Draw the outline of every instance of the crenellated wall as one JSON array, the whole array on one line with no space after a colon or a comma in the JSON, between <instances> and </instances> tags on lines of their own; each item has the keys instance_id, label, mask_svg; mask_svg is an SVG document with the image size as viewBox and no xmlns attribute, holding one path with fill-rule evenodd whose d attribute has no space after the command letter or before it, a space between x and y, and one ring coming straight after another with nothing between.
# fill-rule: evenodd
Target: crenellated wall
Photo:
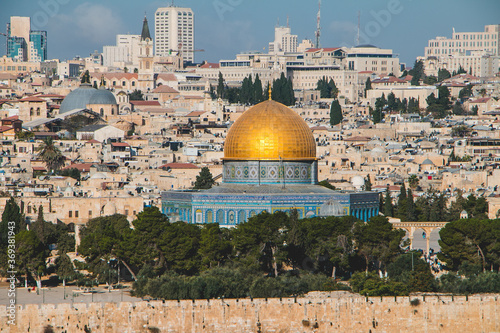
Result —
<instances>
[{"instance_id":1,"label":"crenellated wall","mask_svg":"<svg viewBox=\"0 0 500 333\"><path fill-rule=\"evenodd\" d=\"M346 293L318 293L307 297L275 299L248 299L163 301L138 302L43 305L30 305L17 307L16 327L7 325L6 306L0 307L1 314L0 331L11 332L42 332L44 327L49 324L53 326L55 332L84 332L85 327L90 328L92 333L153 332L155 327L161 332L292 332L468 332L500 332L500 295L496 294L465 296L362 297Z\"/></svg>"}]
</instances>

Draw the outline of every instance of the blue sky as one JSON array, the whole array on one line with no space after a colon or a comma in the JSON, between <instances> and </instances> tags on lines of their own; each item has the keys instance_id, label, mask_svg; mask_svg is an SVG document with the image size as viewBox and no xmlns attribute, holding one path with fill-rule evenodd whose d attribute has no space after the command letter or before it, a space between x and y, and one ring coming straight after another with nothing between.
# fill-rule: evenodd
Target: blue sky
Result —
<instances>
[{"instance_id":1,"label":"blue sky","mask_svg":"<svg viewBox=\"0 0 500 333\"><path fill-rule=\"evenodd\" d=\"M321 43L322 47L351 46L355 44L358 12L361 11L361 43L368 43L384 48L392 48L402 61L412 65L416 57L423 55L428 39L438 36L451 37L453 27L458 31L483 31L485 24L500 24L500 0L322 0L321 22L322 30ZM157 8L168 6L172 1L98 0L0 0L0 31L4 32L10 16L30 16L37 29L48 31L48 58L72 59L75 55L87 56L95 50L102 52L103 45L115 45L115 35L125 33L140 34L145 12L150 24L150 31L154 32L154 13ZM195 14L195 48L206 50L196 54L196 61L208 60L214 62L220 59L232 59L240 51L263 50L274 37L274 27L279 19L280 25L285 25L288 15L292 33L299 35L299 41L305 38L314 39L318 0L176 0L174 5L191 7ZM5 55L5 39L0 35L0 55Z\"/></svg>"}]
</instances>

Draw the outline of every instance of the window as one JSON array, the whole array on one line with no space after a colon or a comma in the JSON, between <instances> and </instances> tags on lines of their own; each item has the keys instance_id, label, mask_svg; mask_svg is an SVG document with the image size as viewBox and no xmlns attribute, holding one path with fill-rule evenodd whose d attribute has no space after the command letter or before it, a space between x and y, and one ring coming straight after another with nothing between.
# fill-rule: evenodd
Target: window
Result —
<instances>
[{"instance_id":1,"label":"window","mask_svg":"<svg viewBox=\"0 0 500 333\"><path fill-rule=\"evenodd\" d=\"M72 218L72 211L69 211L69 213L68 217L71 218Z\"/></svg>"},{"instance_id":2,"label":"window","mask_svg":"<svg viewBox=\"0 0 500 333\"><path fill-rule=\"evenodd\" d=\"M129 210L127 209L125 209L125 215L128 216L129 214Z\"/></svg>"},{"instance_id":3,"label":"window","mask_svg":"<svg viewBox=\"0 0 500 333\"><path fill-rule=\"evenodd\" d=\"M79 211L75 211L75 218L78 218L79 216Z\"/></svg>"},{"instance_id":4,"label":"window","mask_svg":"<svg viewBox=\"0 0 500 333\"><path fill-rule=\"evenodd\" d=\"M31 206L28 205L27 208L27 213L30 214L31 214L32 208L31 210Z\"/></svg>"},{"instance_id":5,"label":"window","mask_svg":"<svg viewBox=\"0 0 500 333\"><path fill-rule=\"evenodd\" d=\"M89 218L93 217L92 216L92 210L89 210L88 213Z\"/></svg>"}]
</instances>

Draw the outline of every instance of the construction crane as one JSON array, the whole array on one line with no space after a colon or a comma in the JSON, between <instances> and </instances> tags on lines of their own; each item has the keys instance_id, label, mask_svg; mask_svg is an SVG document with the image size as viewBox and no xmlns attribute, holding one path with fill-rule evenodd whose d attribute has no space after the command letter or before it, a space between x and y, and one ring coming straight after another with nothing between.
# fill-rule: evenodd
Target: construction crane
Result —
<instances>
[{"instance_id":1,"label":"construction crane","mask_svg":"<svg viewBox=\"0 0 500 333\"><path fill-rule=\"evenodd\" d=\"M177 52L177 54L183 61L182 52L190 53L191 52L202 52L206 51L203 49L185 50L182 49L182 43L179 43L178 46L178 50L170 49L169 50L169 54L172 54L172 52Z\"/></svg>"}]
</instances>

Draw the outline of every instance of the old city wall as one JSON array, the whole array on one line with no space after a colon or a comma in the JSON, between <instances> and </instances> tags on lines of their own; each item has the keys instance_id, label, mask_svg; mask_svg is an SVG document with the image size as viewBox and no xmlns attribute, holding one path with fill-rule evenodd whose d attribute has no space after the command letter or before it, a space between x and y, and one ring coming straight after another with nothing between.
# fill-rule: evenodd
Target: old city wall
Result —
<instances>
[{"instance_id":1,"label":"old city wall","mask_svg":"<svg viewBox=\"0 0 500 333\"><path fill-rule=\"evenodd\" d=\"M6 306L0 307L2 315L0 330L8 332L43 332L43 327L50 324L56 332L82 332L89 327L92 333L101 332L159 332L185 332L407 332L411 331L428 332L500 332L500 295L449 296L387 297L372 297L368 298L344 294L338 295L333 294L329 297L320 294L316 297L272 299L250 299L162 301L138 302L43 305L18 306L16 322L17 326L7 326Z\"/></svg>"}]
</instances>

